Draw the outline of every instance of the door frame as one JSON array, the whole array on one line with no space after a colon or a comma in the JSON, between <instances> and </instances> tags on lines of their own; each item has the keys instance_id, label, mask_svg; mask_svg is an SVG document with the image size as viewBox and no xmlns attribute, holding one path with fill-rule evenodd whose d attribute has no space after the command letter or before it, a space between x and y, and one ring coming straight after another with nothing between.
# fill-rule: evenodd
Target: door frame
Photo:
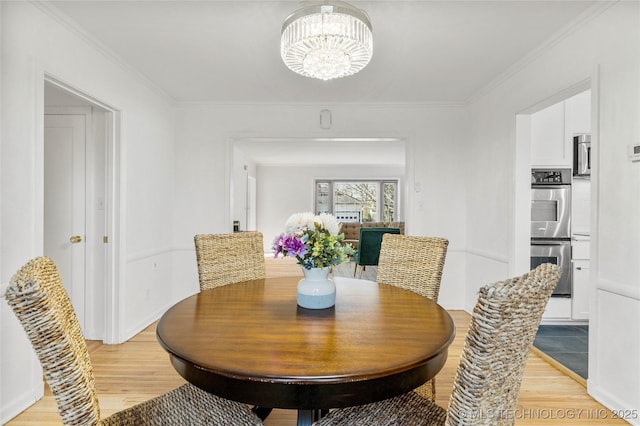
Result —
<instances>
[{"instance_id":1,"label":"door frame","mask_svg":"<svg viewBox=\"0 0 640 426\"><path fill-rule=\"evenodd\" d=\"M102 341L106 343L117 343L121 342L120 300L119 282L123 282L121 266L123 261L121 248L122 234L120 215L121 208L120 163L121 111L96 98L81 91L53 76L43 72L41 82L37 90L38 113L36 118L37 126L37 146L34 152L39 181L36 186L36 200L39 205L36 229L40 246L39 253L43 252L44 230L44 119L45 112L44 99L44 91L45 83L51 84L73 96L77 97L94 107L103 109L105 117L105 204L105 234L108 239L105 257L105 276L103 332Z\"/></svg>"},{"instance_id":2,"label":"door frame","mask_svg":"<svg viewBox=\"0 0 640 426\"><path fill-rule=\"evenodd\" d=\"M361 134L335 135L329 137L323 134L313 133L305 136L287 134L278 136L270 136L262 134L253 134L238 136L232 135L226 136L225 151L225 180L224 184L225 194L224 224L228 227L225 232L231 232L232 222L234 211L233 199L234 195L234 149L238 142L249 141L259 141L263 143L281 142L285 141L292 142L303 140L316 140L320 141L339 140L348 143L345 139L372 139L371 136ZM414 211L422 208L422 203L419 191L416 187L415 182L415 138L411 135L388 134L382 131L378 136L372 138L391 139L403 145L405 156L404 174L398 177L398 183L402 188L397 195L399 201L397 214L407 223L405 233L411 232L411 224L414 217ZM313 210L313 196L309 207ZM255 209L258 218L257 210L258 206L256 204Z\"/></svg>"},{"instance_id":3,"label":"door frame","mask_svg":"<svg viewBox=\"0 0 640 426\"><path fill-rule=\"evenodd\" d=\"M531 122L531 115L545 108L563 101L587 90L592 90L592 108L597 99L593 99L596 88L594 79L585 79L521 111L514 114L513 129L514 140L513 163L514 182L512 192L514 209L511 219L511 227L509 272L511 276L520 275L530 270L530 244L531 236L530 231L531 185L530 181L531 165L531 140L530 136ZM592 111L592 135L597 127L596 118ZM594 193L592 189L592 211L594 207ZM596 229L593 220L592 215L592 230ZM592 231L592 242L594 233L596 232ZM595 140L592 139L592 147Z\"/></svg>"},{"instance_id":4,"label":"door frame","mask_svg":"<svg viewBox=\"0 0 640 426\"><path fill-rule=\"evenodd\" d=\"M257 230L257 210L256 212L257 204L257 180L255 176L250 176L247 172L246 209L246 230L253 231Z\"/></svg>"}]
</instances>

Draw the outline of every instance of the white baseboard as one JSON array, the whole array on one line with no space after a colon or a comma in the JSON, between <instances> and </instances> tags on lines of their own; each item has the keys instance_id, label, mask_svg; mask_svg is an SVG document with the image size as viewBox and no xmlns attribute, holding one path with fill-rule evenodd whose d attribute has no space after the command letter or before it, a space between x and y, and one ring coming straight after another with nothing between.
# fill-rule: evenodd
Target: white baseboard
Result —
<instances>
[{"instance_id":1,"label":"white baseboard","mask_svg":"<svg viewBox=\"0 0 640 426\"><path fill-rule=\"evenodd\" d=\"M141 332L154 322L159 320L162 315L172 306L178 302L173 302L152 313L144 319L135 324L127 329L124 334L122 342L118 343L123 343L132 338Z\"/></svg>"},{"instance_id":2,"label":"white baseboard","mask_svg":"<svg viewBox=\"0 0 640 426\"><path fill-rule=\"evenodd\" d=\"M44 385L42 385L39 391L36 389L29 390L19 395L15 395L10 392L3 392L3 396L2 405L0 413L0 424L5 424L31 406L44 396ZM7 394L14 395L8 402Z\"/></svg>"},{"instance_id":3,"label":"white baseboard","mask_svg":"<svg viewBox=\"0 0 640 426\"><path fill-rule=\"evenodd\" d=\"M611 413L593 413L601 417L602 422L611 419L612 415L617 418L621 418L632 425L640 426L640 407L625 406L625 403L602 387L587 379L587 393L600 403L613 412Z\"/></svg>"}]
</instances>

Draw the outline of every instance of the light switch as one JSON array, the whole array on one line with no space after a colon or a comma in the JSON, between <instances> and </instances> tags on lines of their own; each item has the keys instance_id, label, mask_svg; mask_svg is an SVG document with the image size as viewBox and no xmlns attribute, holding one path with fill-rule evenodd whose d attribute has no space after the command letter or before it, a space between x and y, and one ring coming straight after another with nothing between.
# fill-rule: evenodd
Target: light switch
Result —
<instances>
[{"instance_id":1,"label":"light switch","mask_svg":"<svg viewBox=\"0 0 640 426\"><path fill-rule=\"evenodd\" d=\"M331 111L327 109L324 109L320 111L320 127L323 129L330 129L332 125L332 116Z\"/></svg>"},{"instance_id":2,"label":"light switch","mask_svg":"<svg viewBox=\"0 0 640 426\"><path fill-rule=\"evenodd\" d=\"M628 145L628 156L629 160L633 162L637 162L640 161L640 143L636 144L632 144Z\"/></svg>"}]
</instances>

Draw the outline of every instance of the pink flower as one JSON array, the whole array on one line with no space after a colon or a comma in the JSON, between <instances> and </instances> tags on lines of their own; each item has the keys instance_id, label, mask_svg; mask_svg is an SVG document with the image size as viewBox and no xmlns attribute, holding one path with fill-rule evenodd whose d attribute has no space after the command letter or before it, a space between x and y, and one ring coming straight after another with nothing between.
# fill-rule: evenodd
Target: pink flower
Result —
<instances>
[{"instance_id":1,"label":"pink flower","mask_svg":"<svg viewBox=\"0 0 640 426\"><path fill-rule=\"evenodd\" d=\"M298 237L292 236L285 236L283 242L283 251L287 256L294 257L299 256L303 256L307 253L307 249L305 245Z\"/></svg>"},{"instance_id":2,"label":"pink flower","mask_svg":"<svg viewBox=\"0 0 640 426\"><path fill-rule=\"evenodd\" d=\"M286 256L292 257L303 256L307 253L307 249L303 241L299 238L295 236L290 235L280 234L274 241L272 249L274 253L274 257L276 257L281 253Z\"/></svg>"}]
</instances>

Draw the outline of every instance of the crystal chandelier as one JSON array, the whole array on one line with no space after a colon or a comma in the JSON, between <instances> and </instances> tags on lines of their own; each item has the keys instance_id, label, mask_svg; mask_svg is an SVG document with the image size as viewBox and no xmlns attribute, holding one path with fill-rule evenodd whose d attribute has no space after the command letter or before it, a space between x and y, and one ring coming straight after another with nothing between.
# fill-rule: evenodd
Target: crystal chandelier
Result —
<instances>
[{"instance_id":1,"label":"crystal chandelier","mask_svg":"<svg viewBox=\"0 0 640 426\"><path fill-rule=\"evenodd\" d=\"M365 12L341 1L312 2L287 17L282 25L281 44L281 56L285 64L293 71L304 76L325 80L352 75L363 69L371 59L373 50L371 24Z\"/></svg>"}]
</instances>

